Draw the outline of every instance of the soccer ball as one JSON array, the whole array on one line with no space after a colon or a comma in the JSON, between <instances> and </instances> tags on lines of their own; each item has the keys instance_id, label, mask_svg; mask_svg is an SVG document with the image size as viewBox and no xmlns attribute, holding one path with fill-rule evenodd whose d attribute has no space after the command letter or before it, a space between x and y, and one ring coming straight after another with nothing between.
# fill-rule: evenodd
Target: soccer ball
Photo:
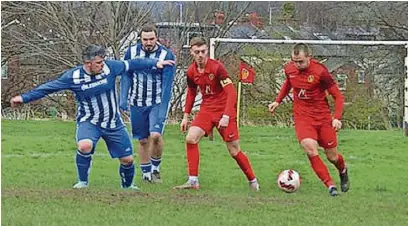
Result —
<instances>
[{"instance_id":1,"label":"soccer ball","mask_svg":"<svg viewBox=\"0 0 408 226\"><path fill-rule=\"evenodd\" d=\"M277 180L277 184L279 188L279 189L287 193L292 193L296 192L299 188L301 183L301 179L299 173L294 170L290 169L282 171L278 176Z\"/></svg>"}]
</instances>

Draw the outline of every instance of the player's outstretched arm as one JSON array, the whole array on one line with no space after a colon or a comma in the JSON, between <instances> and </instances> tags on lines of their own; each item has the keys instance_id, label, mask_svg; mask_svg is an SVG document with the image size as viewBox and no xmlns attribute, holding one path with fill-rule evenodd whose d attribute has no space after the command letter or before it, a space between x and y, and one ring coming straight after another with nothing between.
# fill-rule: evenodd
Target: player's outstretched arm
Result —
<instances>
[{"instance_id":1,"label":"player's outstretched arm","mask_svg":"<svg viewBox=\"0 0 408 226\"><path fill-rule=\"evenodd\" d=\"M68 74L67 72L55 80L45 83L26 93L13 97L10 101L12 107L15 107L20 104L26 103L40 99L52 93L63 90L70 89L70 79L68 78Z\"/></svg>"},{"instance_id":2,"label":"player's outstretched arm","mask_svg":"<svg viewBox=\"0 0 408 226\"><path fill-rule=\"evenodd\" d=\"M269 104L268 108L271 113L274 113L276 109L280 104L284 98L288 95L291 88L291 85L287 78L283 84L277 97L273 103Z\"/></svg>"},{"instance_id":3,"label":"player's outstretched arm","mask_svg":"<svg viewBox=\"0 0 408 226\"><path fill-rule=\"evenodd\" d=\"M10 103L12 108L14 108L23 103L23 100L21 95L17 95L19 96L13 96L15 97L11 98Z\"/></svg>"},{"instance_id":4,"label":"player's outstretched arm","mask_svg":"<svg viewBox=\"0 0 408 226\"><path fill-rule=\"evenodd\" d=\"M175 64L176 63L172 60L158 61L157 59L143 58L135 58L137 59L127 60L125 61L126 71L132 73L137 70L147 69L155 67L161 69L168 65L170 66Z\"/></svg>"},{"instance_id":5,"label":"player's outstretched arm","mask_svg":"<svg viewBox=\"0 0 408 226\"><path fill-rule=\"evenodd\" d=\"M173 60L163 60L165 61L161 61L157 62L156 67L160 69L165 68L165 66L171 66L175 65L175 61Z\"/></svg>"}]
</instances>

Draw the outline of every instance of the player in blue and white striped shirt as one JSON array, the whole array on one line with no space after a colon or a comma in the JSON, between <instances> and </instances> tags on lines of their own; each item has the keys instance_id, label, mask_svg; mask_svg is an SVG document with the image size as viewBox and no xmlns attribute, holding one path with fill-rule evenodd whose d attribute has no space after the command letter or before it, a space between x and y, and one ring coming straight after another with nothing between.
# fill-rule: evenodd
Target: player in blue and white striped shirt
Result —
<instances>
[{"instance_id":1,"label":"player in blue and white striped shirt","mask_svg":"<svg viewBox=\"0 0 408 226\"><path fill-rule=\"evenodd\" d=\"M78 148L76 156L76 162L79 182L74 185L74 188L83 188L88 186L88 176L91 164L92 154L94 153L96 144L100 138L104 139L108 149L112 158L119 158L120 164L120 168L121 184L122 188L138 189L133 183L134 170L133 157L133 149L128 134L120 116L115 88L115 81L117 76L128 71L140 70L146 68L162 68L166 65L171 65L175 62L169 61L160 62L154 59L138 59L126 61L104 60L105 54L105 49L96 45L90 45L83 52L83 58L84 64L68 70L55 80L45 83L26 93L12 98L10 102L13 108L19 104L26 103L40 99L51 93L63 90L70 90L74 93L78 108L76 120L77 124L76 139Z\"/></svg>"},{"instance_id":2,"label":"player in blue and white striped shirt","mask_svg":"<svg viewBox=\"0 0 408 226\"><path fill-rule=\"evenodd\" d=\"M121 77L120 106L122 110L128 110L128 99L130 103L130 112L133 138L139 140L139 148L140 166L143 174L142 179L146 182L161 182L160 171L160 167L163 145L162 137L170 103L172 93L173 81L175 74L175 66L170 66L163 69L148 69L138 70ZM174 60L175 58L172 52L165 47L157 43L157 30L152 26L144 26L141 31L141 44L136 45L129 47L125 55L124 59L145 58L158 59L159 61L168 60Z\"/></svg>"}]
</instances>

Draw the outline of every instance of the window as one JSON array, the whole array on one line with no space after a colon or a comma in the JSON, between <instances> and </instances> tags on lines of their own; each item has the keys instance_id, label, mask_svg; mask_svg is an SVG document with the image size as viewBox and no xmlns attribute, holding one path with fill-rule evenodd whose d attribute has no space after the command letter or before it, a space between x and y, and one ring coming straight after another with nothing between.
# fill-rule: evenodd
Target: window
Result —
<instances>
[{"instance_id":1,"label":"window","mask_svg":"<svg viewBox=\"0 0 408 226\"><path fill-rule=\"evenodd\" d=\"M321 33L313 33L314 36L320 40L331 40L329 36L325 34Z\"/></svg>"},{"instance_id":2,"label":"window","mask_svg":"<svg viewBox=\"0 0 408 226\"><path fill-rule=\"evenodd\" d=\"M348 76L345 74L337 74L336 76L338 85L340 90L343 91L345 91L347 87L347 80Z\"/></svg>"},{"instance_id":3,"label":"window","mask_svg":"<svg viewBox=\"0 0 408 226\"><path fill-rule=\"evenodd\" d=\"M364 84L365 82L365 71L361 70L359 70L358 72L357 70L358 79L358 83L360 84Z\"/></svg>"},{"instance_id":4,"label":"window","mask_svg":"<svg viewBox=\"0 0 408 226\"><path fill-rule=\"evenodd\" d=\"M4 64L4 65L1 66L1 79L7 79L8 77L8 62L7 60Z\"/></svg>"}]
</instances>

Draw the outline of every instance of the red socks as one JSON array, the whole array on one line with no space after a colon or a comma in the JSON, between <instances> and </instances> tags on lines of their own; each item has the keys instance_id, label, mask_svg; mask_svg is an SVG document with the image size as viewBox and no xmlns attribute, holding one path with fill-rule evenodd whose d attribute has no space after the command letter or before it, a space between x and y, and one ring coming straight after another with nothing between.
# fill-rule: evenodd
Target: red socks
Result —
<instances>
[{"instance_id":1,"label":"red socks","mask_svg":"<svg viewBox=\"0 0 408 226\"><path fill-rule=\"evenodd\" d=\"M199 158L199 151L198 144L191 144L187 143L186 146L186 153L187 157L188 169L189 176L198 176Z\"/></svg>"},{"instance_id":2,"label":"red socks","mask_svg":"<svg viewBox=\"0 0 408 226\"><path fill-rule=\"evenodd\" d=\"M187 143L186 146L186 150L188 166L188 170L189 176L198 176L199 160L199 151L198 144L191 144ZM241 151L235 156L233 156L239 166L246 176L249 182L255 179L255 175L252 168L250 163L246 155Z\"/></svg>"},{"instance_id":3,"label":"red socks","mask_svg":"<svg viewBox=\"0 0 408 226\"><path fill-rule=\"evenodd\" d=\"M248 158L242 151L239 151L237 155L232 157L236 160L236 161L239 166L246 176L249 182L255 179L255 175L252 168Z\"/></svg>"},{"instance_id":4,"label":"red socks","mask_svg":"<svg viewBox=\"0 0 408 226\"><path fill-rule=\"evenodd\" d=\"M308 158L311 164L311 166L316 174L325 185L327 187L334 185L333 181L332 180L327 167L321 159L319 155L314 156Z\"/></svg>"},{"instance_id":5,"label":"red socks","mask_svg":"<svg viewBox=\"0 0 408 226\"><path fill-rule=\"evenodd\" d=\"M342 155L341 154L337 154L338 159L337 162L332 162L338 170L340 173L344 173L346 166L345 167L345 162Z\"/></svg>"}]
</instances>

